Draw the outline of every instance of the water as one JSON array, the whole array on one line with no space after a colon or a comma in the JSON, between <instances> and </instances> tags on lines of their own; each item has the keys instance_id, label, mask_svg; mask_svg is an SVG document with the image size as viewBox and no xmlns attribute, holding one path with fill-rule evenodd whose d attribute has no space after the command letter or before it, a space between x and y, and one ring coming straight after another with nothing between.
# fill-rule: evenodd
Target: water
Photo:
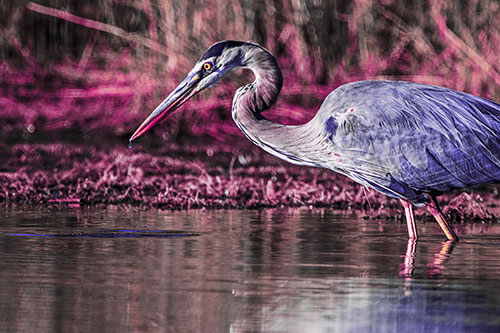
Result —
<instances>
[{"instance_id":1,"label":"water","mask_svg":"<svg viewBox=\"0 0 500 333\"><path fill-rule=\"evenodd\" d=\"M498 332L500 328L500 224L466 224L457 229L462 241L456 244L444 242L437 224L419 222L419 231L424 237L415 244L407 242L406 224L393 221L366 220L325 210L200 211L178 212L66 209L60 210L0 209L2 228L0 236L0 331L62 331L131 332L138 331L187 332L262 331L285 332L336 332L465 331Z\"/></svg>"}]
</instances>

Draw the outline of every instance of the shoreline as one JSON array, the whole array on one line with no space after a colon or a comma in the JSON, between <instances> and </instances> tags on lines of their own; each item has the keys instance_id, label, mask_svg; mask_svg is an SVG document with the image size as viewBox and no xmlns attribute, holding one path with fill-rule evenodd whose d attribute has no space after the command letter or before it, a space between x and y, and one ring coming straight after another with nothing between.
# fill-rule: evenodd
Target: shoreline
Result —
<instances>
[{"instance_id":1,"label":"shoreline","mask_svg":"<svg viewBox=\"0 0 500 333\"><path fill-rule=\"evenodd\" d=\"M163 146L151 148L148 144L138 144L133 150L117 145L60 142L52 143L22 143L0 146L0 153L8 158L0 169L0 206L56 207L60 206L79 207L117 206L134 209L184 210L189 209L247 209L307 207L366 212L368 217L375 216L390 219L401 219L404 214L398 201L356 184L345 177L325 169L296 166L280 160L243 141L236 147L222 142L200 143L168 143ZM452 221L474 220L481 221L496 221L498 220L500 193L494 185L484 189L473 189L466 192L456 191L439 197L444 214ZM426 218L426 209L418 209L417 214Z\"/></svg>"}]
</instances>

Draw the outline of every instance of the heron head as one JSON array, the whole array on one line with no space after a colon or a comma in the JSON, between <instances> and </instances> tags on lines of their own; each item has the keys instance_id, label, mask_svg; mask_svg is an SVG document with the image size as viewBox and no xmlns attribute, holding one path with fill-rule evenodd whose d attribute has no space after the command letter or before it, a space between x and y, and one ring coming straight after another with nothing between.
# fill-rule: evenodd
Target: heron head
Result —
<instances>
[{"instance_id":1,"label":"heron head","mask_svg":"<svg viewBox=\"0 0 500 333\"><path fill-rule=\"evenodd\" d=\"M223 75L232 70L244 66L243 61L242 46L249 43L234 41L222 41L211 46L203 55L194 66L187 76L149 116L137 129L130 139L130 143L146 132L158 122L174 111L189 99L204 89L214 85L220 80Z\"/></svg>"}]
</instances>

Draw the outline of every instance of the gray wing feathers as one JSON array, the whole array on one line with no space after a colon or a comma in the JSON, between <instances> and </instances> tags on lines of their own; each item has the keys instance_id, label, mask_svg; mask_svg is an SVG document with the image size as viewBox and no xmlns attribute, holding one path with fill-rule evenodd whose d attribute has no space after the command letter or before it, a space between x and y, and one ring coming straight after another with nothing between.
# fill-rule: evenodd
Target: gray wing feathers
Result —
<instances>
[{"instance_id":1,"label":"gray wing feathers","mask_svg":"<svg viewBox=\"0 0 500 333\"><path fill-rule=\"evenodd\" d=\"M486 99L444 88L405 82L377 81L360 81L341 86L329 95L314 120L322 123L333 150L337 151L340 156L330 161L332 169L341 169L353 179L387 193L376 187L386 188L390 192L398 192L400 197L422 200L421 192L443 191L491 182L500 181L500 105Z\"/></svg>"}]
</instances>

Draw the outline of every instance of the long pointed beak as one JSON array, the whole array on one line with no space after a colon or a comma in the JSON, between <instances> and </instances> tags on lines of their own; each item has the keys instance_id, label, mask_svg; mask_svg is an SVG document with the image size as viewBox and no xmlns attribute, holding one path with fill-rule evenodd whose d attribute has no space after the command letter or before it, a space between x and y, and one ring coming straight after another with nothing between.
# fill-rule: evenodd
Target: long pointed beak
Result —
<instances>
[{"instance_id":1,"label":"long pointed beak","mask_svg":"<svg viewBox=\"0 0 500 333\"><path fill-rule=\"evenodd\" d=\"M130 143L142 135L157 123L178 108L186 101L196 94L200 90L196 89L201 79L198 73L194 73L185 78L182 83L178 85L174 91L159 105L157 107L136 130L129 140Z\"/></svg>"}]
</instances>

